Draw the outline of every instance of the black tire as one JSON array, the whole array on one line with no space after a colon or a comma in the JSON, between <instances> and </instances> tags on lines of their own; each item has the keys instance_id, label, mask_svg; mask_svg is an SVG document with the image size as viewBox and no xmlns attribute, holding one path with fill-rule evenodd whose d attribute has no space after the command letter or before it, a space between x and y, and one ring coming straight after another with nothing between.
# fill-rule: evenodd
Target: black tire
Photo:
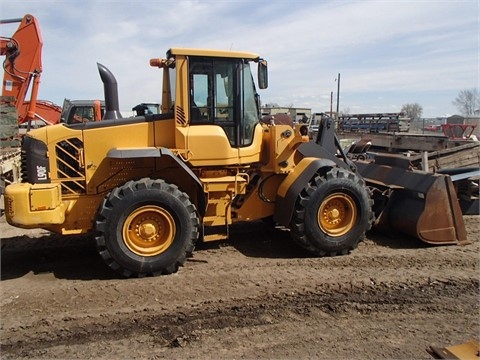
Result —
<instances>
[{"instance_id":1,"label":"black tire","mask_svg":"<svg viewBox=\"0 0 480 360\"><path fill-rule=\"evenodd\" d=\"M291 237L302 247L316 256L330 256L347 254L359 244L373 223L372 202L364 182L359 176L349 171L334 167L323 176L318 174L311 180L300 194L296 202L294 214L290 223Z\"/></svg>"},{"instance_id":2,"label":"black tire","mask_svg":"<svg viewBox=\"0 0 480 360\"><path fill-rule=\"evenodd\" d=\"M180 191L176 186L159 179L155 180L145 178L137 181L130 181L123 185L112 190L104 200L99 210L95 226L96 234L95 238L97 250L108 266L125 277L170 274L178 270L192 253L199 233L198 228L199 222L195 206L190 202L188 195Z\"/></svg>"}]
</instances>

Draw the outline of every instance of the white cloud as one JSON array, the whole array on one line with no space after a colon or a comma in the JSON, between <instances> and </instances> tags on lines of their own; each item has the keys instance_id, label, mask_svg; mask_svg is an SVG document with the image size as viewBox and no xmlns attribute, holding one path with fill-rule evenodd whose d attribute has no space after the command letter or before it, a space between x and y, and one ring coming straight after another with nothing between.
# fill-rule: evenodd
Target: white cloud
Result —
<instances>
[{"instance_id":1,"label":"white cloud","mask_svg":"<svg viewBox=\"0 0 480 360\"><path fill-rule=\"evenodd\" d=\"M60 103L65 98L102 98L103 90L96 68L97 61L109 67L118 79L121 109L128 109L142 101L159 101L161 81L159 70L148 67L149 58L164 56L168 48L176 46L216 48L254 51L269 60L270 88L261 93L263 101L309 107L316 111L329 110L331 91L336 91L335 77L341 72L341 106L373 112L377 109L401 107L402 101L419 102L424 108L425 117L455 112L451 102L460 90L479 86L478 1L359 1L298 1L294 3L281 0L267 2L195 0L185 1L105 1L95 0L62 2L50 0L26 1L3 0L0 6L1 18L20 17L29 12L39 19L44 41L44 71L40 93L41 97ZM395 98L382 96L386 93L395 94ZM444 96L438 98L439 90Z\"/></svg>"}]
</instances>

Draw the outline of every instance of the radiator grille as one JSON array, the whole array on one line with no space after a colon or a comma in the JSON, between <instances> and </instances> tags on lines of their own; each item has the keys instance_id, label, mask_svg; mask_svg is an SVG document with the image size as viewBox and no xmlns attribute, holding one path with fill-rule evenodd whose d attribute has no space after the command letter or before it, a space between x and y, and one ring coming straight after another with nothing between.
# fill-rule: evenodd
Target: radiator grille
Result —
<instances>
[{"instance_id":1,"label":"radiator grille","mask_svg":"<svg viewBox=\"0 0 480 360\"><path fill-rule=\"evenodd\" d=\"M80 193L84 193L86 190L86 184L83 166L81 156L82 156L83 144L81 140L77 138L71 138L57 143L55 151L56 151L57 167L57 177L62 187L62 193L73 193L71 194Z\"/></svg>"}]
</instances>

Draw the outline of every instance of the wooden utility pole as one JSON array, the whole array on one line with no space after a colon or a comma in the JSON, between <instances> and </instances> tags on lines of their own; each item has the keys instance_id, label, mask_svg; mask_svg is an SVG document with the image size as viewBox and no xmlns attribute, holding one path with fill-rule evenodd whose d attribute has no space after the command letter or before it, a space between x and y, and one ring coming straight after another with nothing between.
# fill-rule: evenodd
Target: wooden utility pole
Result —
<instances>
[{"instance_id":1,"label":"wooden utility pole","mask_svg":"<svg viewBox=\"0 0 480 360\"><path fill-rule=\"evenodd\" d=\"M337 93L336 116L337 121L339 117L339 106L340 88L340 73L338 73L337 84Z\"/></svg>"}]
</instances>

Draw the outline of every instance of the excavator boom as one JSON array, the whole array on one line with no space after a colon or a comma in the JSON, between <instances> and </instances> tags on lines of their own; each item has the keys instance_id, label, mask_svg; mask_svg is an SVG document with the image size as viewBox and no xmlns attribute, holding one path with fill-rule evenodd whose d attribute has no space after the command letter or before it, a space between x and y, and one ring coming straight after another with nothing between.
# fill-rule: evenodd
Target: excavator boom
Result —
<instances>
[{"instance_id":1,"label":"excavator boom","mask_svg":"<svg viewBox=\"0 0 480 360\"><path fill-rule=\"evenodd\" d=\"M15 101L15 107L18 112L18 123L20 124L37 119L43 119L49 124L59 123L61 110L60 106L51 106L48 102L37 100L41 74L42 72L42 52L43 42L38 21L33 15L27 14L22 18L14 19L0 20L0 24L5 24L20 23L14 34L10 37L0 36L0 55L5 56L3 64L4 75L3 76L2 97L7 98L13 97ZM30 100L25 99L30 90Z\"/></svg>"}]
</instances>

